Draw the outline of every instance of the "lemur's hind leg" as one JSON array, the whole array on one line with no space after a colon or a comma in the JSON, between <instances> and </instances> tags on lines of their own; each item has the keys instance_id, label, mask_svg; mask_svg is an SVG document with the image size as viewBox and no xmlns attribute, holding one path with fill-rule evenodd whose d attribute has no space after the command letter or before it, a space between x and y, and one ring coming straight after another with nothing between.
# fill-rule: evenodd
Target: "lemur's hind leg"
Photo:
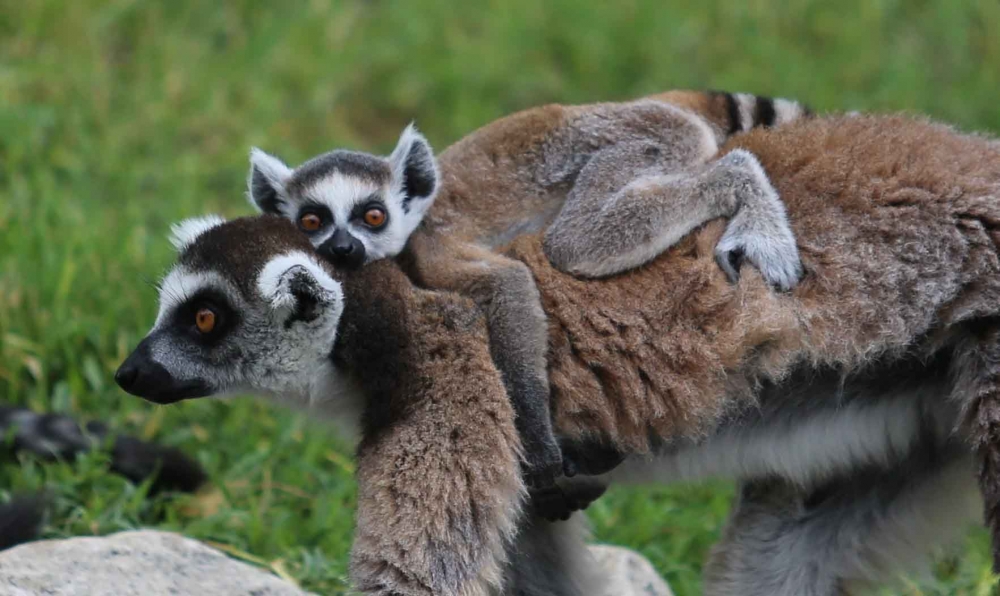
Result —
<instances>
[{"instance_id":1,"label":"lemur's hind leg","mask_svg":"<svg viewBox=\"0 0 1000 596\"><path fill-rule=\"evenodd\" d=\"M503 594L507 596L592 596L598 594L605 594L606 574L591 554L586 543L588 532L585 516L577 514L567 521L549 522L532 515L525 516L518 535L510 545Z\"/></svg>"},{"instance_id":2,"label":"lemur's hind leg","mask_svg":"<svg viewBox=\"0 0 1000 596\"><path fill-rule=\"evenodd\" d=\"M416 281L434 288L459 292L474 300L486 312L491 356L500 373L516 414L516 425L524 453L526 483L532 488L552 487L555 480L562 472L561 451L553 432L549 402L549 387L546 365L547 325L539 294L530 271L524 264L473 245L455 242L442 238L426 238L418 231L410 240L410 251L402 256L401 262L409 266Z\"/></svg>"},{"instance_id":3,"label":"lemur's hind leg","mask_svg":"<svg viewBox=\"0 0 1000 596\"><path fill-rule=\"evenodd\" d=\"M967 447L956 440L943 447L923 445L892 469L874 469L854 475L846 475L809 493L780 478L742 482L734 509L722 539L714 547L705 568L704 595L709 596L843 596L861 592L896 578L900 568L916 570L923 566L932 549L960 536L975 520L979 499L971 473L973 463Z\"/></svg>"},{"instance_id":4,"label":"lemur's hind leg","mask_svg":"<svg viewBox=\"0 0 1000 596\"><path fill-rule=\"evenodd\" d=\"M675 244L684 236L707 221L721 217L732 218L717 248L718 262L731 279L737 279L740 260L745 259L758 268L768 283L783 290L793 288L800 279L802 270L796 243L783 205L756 158L746 151L737 150L706 164L679 164L675 159L663 160L658 145L646 141L619 144L599 151L582 170L561 211L545 234L545 252L555 267L570 273L590 277L612 275L644 264Z\"/></svg>"}]
</instances>

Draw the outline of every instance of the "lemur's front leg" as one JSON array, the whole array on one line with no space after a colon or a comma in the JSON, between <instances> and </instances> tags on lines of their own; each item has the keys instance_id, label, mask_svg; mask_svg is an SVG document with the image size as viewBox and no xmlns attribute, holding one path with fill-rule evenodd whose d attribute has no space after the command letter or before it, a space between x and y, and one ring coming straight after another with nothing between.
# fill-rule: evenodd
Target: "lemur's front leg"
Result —
<instances>
[{"instance_id":1,"label":"lemur's front leg","mask_svg":"<svg viewBox=\"0 0 1000 596\"><path fill-rule=\"evenodd\" d=\"M351 556L351 577L358 591L375 596L490 596L501 586L507 550L518 532L524 488L519 469L519 440L516 434L513 409L487 348L487 334L479 309L469 299L446 292L415 293L377 315L382 319L408 307L405 352L372 366L373 371L393 370L392 358L404 358L418 377L396 376L386 401L396 401L397 414L387 426L366 432L358 448L358 505L356 531Z\"/></svg>"},{"instance_id":2,"label":"lemur's front leg","mask_svg":"<svg viewBox=\"0 0 1000 596\"><path fill-rule=\"evenodd\" d=\"M581 172L562 210L545 234L545 250L553 265L569 273L591 277L610 275L640 266L674 245L684 236L707 221L720 217L732 218L717 248L718 263L733 280L737 279L740 261L745 259L758 268L768 283L786 291L796 285L802 273L799 255L784 207L755 157L746 151L736 150L710 163L671 170L660 163L658 146L650 142L622 143L598 152Z\"/></svg>"},{"instance_id":3,"label":"lemur's front leg","mask_svg":"<svg viewBox=\"0 0 1000 596\"><path fill-rule=\"evenodd\" d=\"M532 488L550 488L562 471L562 456L552 428L546 358L547 342L547 325L539 294L530 271L520 262L493 253L483 248L417 232L411 239L408 257L415 279L428 287L458 292L475 300L484 311L487 319L491 356L499 371L516 414L516 426L523 446L526 483Z\"/></svg>"}]
</instances>

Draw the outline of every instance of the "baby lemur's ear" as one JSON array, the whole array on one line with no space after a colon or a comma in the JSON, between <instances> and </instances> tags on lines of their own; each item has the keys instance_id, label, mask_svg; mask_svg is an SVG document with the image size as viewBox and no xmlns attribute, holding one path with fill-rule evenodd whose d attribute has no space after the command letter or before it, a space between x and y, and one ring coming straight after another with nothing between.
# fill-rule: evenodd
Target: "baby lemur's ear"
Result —
<instances>
[{"instance_id":1,"label":"baby lemur's ear","mask_svg":"<svg viewBox=\"0 0 1000 596\"><path fill-rule=\"evenodd\" d=\"M439 186L437 164L431 146L425 137L417 131L414 125L410 124L402 133L396 146L389 158L393 173L394 183L403 195L403 210L409 212L411 208L423 212L432 201Z\"/></svg>"},{"instance_id":2,"label":"baby lemur's ear","mask_svg":"<svg viewBox=\"0 0 1000 596\"><path fill-rule=\"evenodd\" d=\"M251 167L248 177L248 195L251 203L264 213L282 215L281 206L285 199L285 185L293 171L277 158L255 147L251 149L250 158Z\"/></svg>"},{"instance_id":3,"label":"baby lemur's ear","mask_svg":"<svg viewBox=\"0 0 1000 596\"><path fill-rule=\"evenodd\" d=\"M258 289L273 311L283 318L286 328L296 321L311 322L321 318L332 323L338 321L343 310L344 300L341 284L335 280L312 259L303 253L295 252L271 260L262 270L258 279Z\"/></svg>"}]
</instances>

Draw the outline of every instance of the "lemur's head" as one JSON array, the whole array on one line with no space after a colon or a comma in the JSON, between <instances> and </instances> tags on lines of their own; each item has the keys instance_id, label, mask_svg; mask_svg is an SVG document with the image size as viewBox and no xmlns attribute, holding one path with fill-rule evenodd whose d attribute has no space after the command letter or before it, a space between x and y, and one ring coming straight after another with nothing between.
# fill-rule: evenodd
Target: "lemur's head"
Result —
<instances>
[{"instance_id":1,"label":"lemur's head","mask_svg":"<svg viewBox=\"0 0 1000 596\"><path fill-rule=\"evenodd\" d=\"M325 258L339 266L358 266L367 262L399 254L431 205L438 187L438 175L435 157L427 140L411 125L404 130L394 151L387 157L345 150L337 150L318 156L292 169L275 157L255 148L250 153L251 166L248 183L250 200L263 212L280 215L293 221Z\"/></svg>"},{"instance_id":2,"label":"lemur's head","mask_svg":"<svg viewBox=\"0 0 1000 596\"><path fill-rule=\"evenodd\" d=\"M225 221L217 217L191 219L174 226L173 242L180 252L178 261L161 283L159 312L154 326L116 373L116 381L125 391L158 403L170 403L185 399L238 392L250 392L299 401L308 406L315 399L338 399L337 375L330 360L344 306L344 296L336 270L318 258L308 240L286 218L263 216Z\"/></svg>"}]
</instances>

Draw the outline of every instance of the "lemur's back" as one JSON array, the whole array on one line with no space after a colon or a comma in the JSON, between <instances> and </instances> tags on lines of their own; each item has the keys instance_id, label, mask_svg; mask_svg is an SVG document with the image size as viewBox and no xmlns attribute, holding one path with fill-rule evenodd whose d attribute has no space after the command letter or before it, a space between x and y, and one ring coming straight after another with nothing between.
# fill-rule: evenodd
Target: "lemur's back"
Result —
<instances>
[{"instance_id":1,"label":"lemur's back","mask_svg":"<svg viewBox=\"0 0 1000 596\"><path fill-rule=\"evenodd\" d=\"M647 450L650 431L668 437L699 435L718 422L720 414L752 396L745 389L761 378L781 379L797 363L828 364L849 372L877 359L927 355L939 348L953 347L964 325L1000 315L1000 265L997 258L1000 225L1000 143L956 132L947 127L903 116L824 118L734 137L724 149L742 147L757 155L787 206L808 275L790 295L777 294L767 288L756 271L744 266L741 282L731 286L713 260L713 248L723 228L714 222L643 268L608 279L581 281L554 269L546 259L538 235L516 239L510 253L531 267L550 322L550 371L557 428L570 436L598 431L628 450Z\"/></svg>"},{"instance_id":2,"label":"lemur's back","mask_svg":"<svg viewBox=\"0 0 1000 596\"><path fill-rule=\"evenodd\" d=\"M810 113L807 109L793 101L719 92L671 91L628 102L573 105L550 104L521 111L492 122L461 139L438 155L442 186L425 220L429 228L446 229L449 237L501 246L519 234L540 230L558 213L579 172L595 152L611 145L638 140L657 140L681 153L700 154L706 161L729 136L757 127L788 123Z\"/></svg>"}]
</instances>

